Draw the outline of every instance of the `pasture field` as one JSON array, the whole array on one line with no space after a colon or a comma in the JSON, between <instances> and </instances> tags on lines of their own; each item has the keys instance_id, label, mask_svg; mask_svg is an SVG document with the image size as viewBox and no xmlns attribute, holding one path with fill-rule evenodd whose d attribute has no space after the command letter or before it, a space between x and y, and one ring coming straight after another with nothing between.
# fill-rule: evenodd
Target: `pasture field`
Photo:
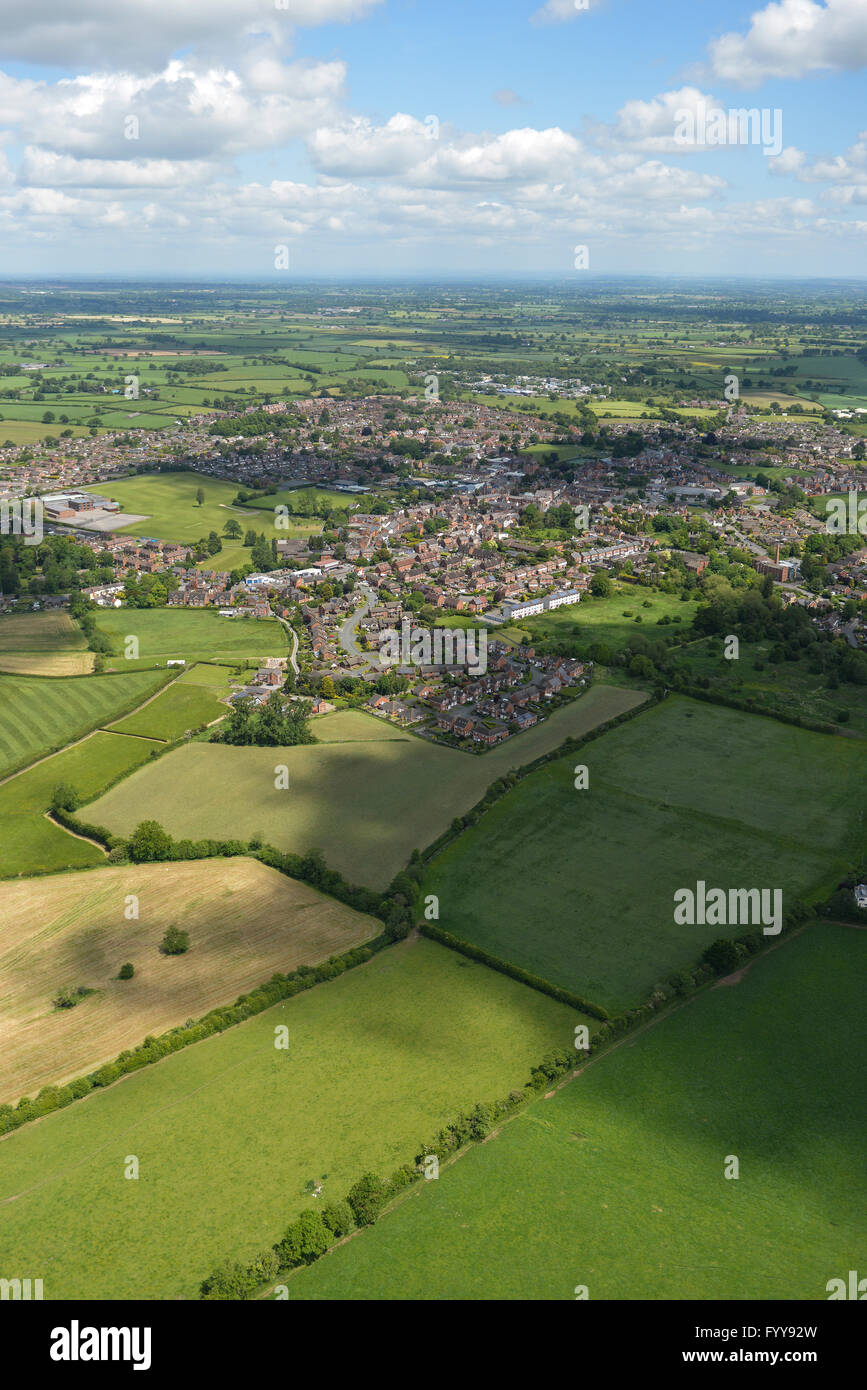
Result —
<instances>
[{"instance_id":1,"label":"pasture field","mask_svg":"<svg viewBox=\"0 0 867 1390\"><path fill-rule=\"evenodd\" d=\"M0 617L0 670L14 674L48 676L82 675L91 672L94 662L94 654L86 650L86 638L67 612L58 610L36 612L20 610Z\"/></svg>"},{"instance_id":2,"label":"pasture field","mask_svg":"<svg viewBox=\"0 0 867 1390\"><path fill-rule=\"evenodd\" d=\"M305 1300L574 1300L575 1285L586 1284L590 1299L705 1300L827 1299L826 1284L863 1261L864 1166L861 1155L864 1029L859 977L863 979L867 937L856 930L826 923L811 927L752 965L739 983L707 992L594 1062L550 1100L539 1099L504 1126L496 1140L472 1148L434 1182L423 1182L379 1221L316 1263L286 1279L290 1298ZM822 1045L803 1048L803 1022L808 1016ZM739 1180L723 1179L725 1155L739 1157Z\"/></svg>"},{"instance_id":3,"label":"pasture field","mask_svg":"<svg viewBox=\"0 0 867 1390\"><path fill-rule=\"evenodd\" d=\"M711 925L679 925L674 922L674 893L703 879L709 887L780 888L784 912L795 899L821 889L828 893L866 845L857 817L867 766L867 745L859 741L803 731L768 719L673 696L581 750L578 761L589 769L589 788L575 790L574 757L557 760L531 775L431 862L422 891L438 895L441 927L615 1012L639 1004L676 970L694 964L711 941L748 930Z\"/></svg>"},{"instance_id":4,"label":"pasture field","mask_svg":"<svg viewBox=\"0 0 867 1390\"><path fill-rule=\"evenodd\" d=\"M32 677L24 675L0 674L0 776L61 747L145 700L156 691L165 680L165 673L152 671L78 677Z\"/></svg>"},{"instance_id":5,"label":"pasture field","mask_svg":"<svg viewBox=\"0 0 867 1390\"><path fill-rule=\"evenodd\" d=\"M85 819L127 836L142 819L157 819L177 838L249 837L259 832L278 849L303 853L321 847L327 862L352 881L383 889L407 861L413 849L423 848L447 828L452 818L469 810L501 774L528 761L641 702L644 696L636 691L595 685L583 697L555 712L548 720L480 757L449 749L392 728L372 716L353 711L335 713L312 723L320 743L285 749L229 746L198 741L178 749L110 791L82 813ZM279 763L289 768L289 788L276 788L274 770Z\"/></svg>"},{"instance_id":6,"label":"pasture field","mask_svg":"<svg viewBox=\"0 0 867 1390\"><path fill-rule=\"evenodd\" d=\"M0 1248L9 1267L41 1269L46 1298L191 1298L212 1268L228 1256L244 1259L279 1237L289 1220L315 1204L304 1184L324 1178L325 1199L338 1201L367 1169L386 1175L414 1156L417 1146L463 1109L525 1084L531 1066L554 1047L569 1046L578 1014L549 998L426 940L413 940L383 951L365 965L125 1078L122 1082L12 1134L0 1143ZM125 1157L134 1152L140 1161L139 1181L123 1180ZM289 1050L276 1050L274 1028L281 1023L289 1028Z\"/></svg>"},{"instance_id":7,"label":"pasture field","mask_svg":"<svg viewBox=\"0 0 867 1390\"><path fill-rule=\"evenodd\" d=\"M139 660L159 661L171 659L200 660L256 660L286 654L287 644L284 628L274 619L234 618L222 617L213 609L194 610L179 608L133 609L103 609L96 614L97 627L112 640L117 657L106 659L122 670L125 664L124 651L127 636L132 635L138 639Z\"/></svg>"},{"instance_id":8,"label":"pasture field","mask_svg":"<svg viewBox=\"0 0 867 1390\"><path fill-rule=\"evenodd\" d=\"M111 726L112 731L168 741L181 737L187 730L194 730L226 715L228 708L217 696L228 693L228 671L223 667L201 667L196 665L173 682L154 699L134 714ZM199 669L207 672L222 671L222 686L216 684L208 673L200 680L194 679Z\"/></svg>"},{"instance_id":9,"label":"pasture field","mask_svg":"<svg viewBox=\"0 0 867 1390\"><path fill-rule=\"evenodd\" d=\"M120 1051L228 1002L272 977L354 948L380 934L382 924L250 858L100 868L92 872L56 875L34 882L0 883L0 1043L4 1059L1 1101L12 1101L49 1083L60 1084L114 1059ZM179 924L190 934L190 950L181 957L164 956L157 948L168 926ZM54 1009L51 1002L59 987L85 985L96 992L71 1009ZM136 972L132 980L116 979L123 962L132 961ZM126 920L130 894L138 899L139 918Z\"/></svg>"},{"instance_id":10,"label":"pasture field","mask_svg":"<svg viewBox=\"0 0 867 1390\"><path fill-rule=\"evenodd\" d=\"M148 759L156 746L152 741L99 731L0 784L0 878L90 866L104 862L105 854L101 848L62 829L46 818L55 787L62 783L72 786L84 800L95 797L116 779L130 772Z\"/></svg>"},{"instance_id":11,"label":"pasture field","mask_svg":"<svg viewBox=\"0 0 867 1390\"><path fill-rule=\"evenodd\" d=\"M672 633L686 641L695 614L696 604L643 586L619 584L616 592L603 599L586 595L575 605L492 629L492 635L516 643L542 643L547 640L571 643L577 655L585 655L593 643L604 643L615 652L628 645L637 632L651 641ZM657 626L663 616L672 619L671 623Z\"/></svg>"}]
</instances>

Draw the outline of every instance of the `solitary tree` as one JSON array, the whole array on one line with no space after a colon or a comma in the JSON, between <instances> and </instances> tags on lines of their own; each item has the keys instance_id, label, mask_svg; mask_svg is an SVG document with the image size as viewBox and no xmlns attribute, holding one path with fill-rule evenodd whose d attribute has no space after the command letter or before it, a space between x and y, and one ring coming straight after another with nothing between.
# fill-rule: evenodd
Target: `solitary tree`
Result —
<instances>
[{"instance_id":1,"label":"solitary tree","mask_svg":"<svg viewBox=\"0 0 867 1390\"><path fill-rule=\"evenodd\" d=\"M161 953L168 955L177 955L185 953L189 948L189 935L174 925L166 930L160 946Z\"/></svg>"}]
</instances>

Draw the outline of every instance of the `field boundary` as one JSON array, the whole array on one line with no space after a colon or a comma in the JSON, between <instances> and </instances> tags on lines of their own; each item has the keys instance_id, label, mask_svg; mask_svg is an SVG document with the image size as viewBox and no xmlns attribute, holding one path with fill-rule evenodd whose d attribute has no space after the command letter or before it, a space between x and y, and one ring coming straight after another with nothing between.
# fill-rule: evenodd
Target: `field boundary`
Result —
<instances>
[{"instance_id":1,"label":"field boundary","mask_svg":"<svg viewBox=\"0 0 867 1390\"><path fill-rule=\"evenodd\" d=\"M423 921L417 926L421 934L452 950L553 998L603 1022L609 1019L610 1015L602 1006L581 997L504 959L471 944L428 921Z\"/></svg>"}]
</instances>

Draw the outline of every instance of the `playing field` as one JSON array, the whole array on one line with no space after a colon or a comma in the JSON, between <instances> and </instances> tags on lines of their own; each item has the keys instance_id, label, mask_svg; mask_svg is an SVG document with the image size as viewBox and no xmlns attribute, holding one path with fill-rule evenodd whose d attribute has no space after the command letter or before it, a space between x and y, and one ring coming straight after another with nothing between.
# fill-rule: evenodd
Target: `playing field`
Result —
<instances>
[{"instance_id":1,"label":"playing field","mask_svg":"<svg viewBox=\"0 0 867 1390\"><path fill-rule=\"evenodd\" d=\"M277 848L303 853L321 847L327 862L353 881L382 889L405 864L414 848L423 848L447 828L452 818L469 810L504 771L517 767L642 701L641 693L595 684L586 695L555 712L548 720L480 757L439 746L386 726L372 716L351 712L333 714L311 724L320 744L284 749L228 746L199 742L182 747L118 786L86 810L84 818L127 836L142 819L158 819L175 837L247 838L258 833ZM275 786L277 767L288 767L289 787ZM370 730L364 742L362 723Z\"/></svg>"},{"instance_id":2,"label":"playing field","mask_svg":"<svg viewBox=\"0 0 867 1390\"><path fill-rule=\"evenodd\" d=\"M115 653L112 664L122 670L127 649L137 651L135 660L162 661L170 659L199 660L263 660L267 656L285 655L287 648L285 629L275 619L232 618L222 617L214 610L193 610L178 608L153 609L107 609L97 614L97 625L112 641ZM130 637L137 639L137 649L126 646Z\"/></svg>"},{"instance_id":3,"label":"playing field","mask_svg":"<svg viewBox=\"0 0 867 1390\"><path fill-rule=\"evenodd\" d=\"M349 950L382 932L381 923L251 859L233 859L118 867L0 885L0 1042L4 1059L0 1100L8 1101L80 1075L116 1057L121 1050L233 1000L271 977ZM157 949L166 929L176 923L190 934L190 950L182 956L166 957ZM57 988L81 985L97 991L69 1010L51 1008ZM133 980L118 981L118 969L127 960L136 967Z\"/></svg>"},{"instance_id":4,"label":"playing field","mask_svg":"<svg viewBox=\"0 0 867 1390\"><path fill-rule=\"evenodd\" d=\"M549 998L427 941L418 940L388 949L365 965L133 1075L108 1090L13 1133L0 1144L0 1246L7 1267L40 1270L47 1298L188 1298L217 1263L230 1256L245 1258L277 1239L289 1220L314 1203L304 1184L324 1178L325 1197L338 1200L367 1169L388 1175L449 1119L478 1101L496 1099L527 1081L530 1067L554 1046L570 1046L577 1014ZM289 1027L289 1051L274 1048L276 1024ZM139 1160L139 1180L125 1180L124 1168L131 1153Z\"/></svg>"},{"instance_id":5,"label":"playing field","mask_svg":"<svg viewBox=\"0 0 867 1390\"><path fill-rule=\"evenodd\" d=\"M86 674L92 669L94 658L92 653L86 650L86 638L67 612L56 610L46 612L30 610L0 616L0 671L21 674L62 676Z\"/></svg>"},{"instance_id":6,"label":"playing field","mask_svg":"<svg viewBox=\"0 0 867 1390\"><path fill-rule=\"evenodd\" d=\"M46 678L0 674L0 774L22 766L70 742L145 700L157 690L165 679L165 672L137 671L111 675L93 675L77 678Z\"/></svg>"},{"instance_id":7,"label":"playing field","mask_svg":"<svg viewBox=\"0 0 867 1390\"><path fill-rule=\"evenodd\" d=\"M867 743L799 730L771 720L673 696L583 749L578 757L558 760L530 776L431 863L423 891L438 895L441 927L615 1012L641 1002L676 970L695 963L706 946L717 937L744 934L750 924L732 930L718 925L676 925L673 894L702 880L710 887L781 889L784 912L796 897L822 887L827 894L865 845L858 818L867 766ZM589 788L575 790L575 766L588 767Z\"/></svg>"},{"instance_id":8,"label":"playing field","mask_svg":"<svg viewBox=\"0 0 867 1390\"><path fill-rule=\"evenodd\" d=\"M497 1139L473 1148L435 1181L420 1183L395 1210L311 1267L285 1280L292 1299L575 1300L577 1285L585 1285L590 1300L827 1299L826 1283L863 1264L863 1210L867 1200L862 1149L864 1017L862 1002L867 935L824 923L808 930L752 965L740 984L711 990L590 1066L551 1100L539 1100L505 1126ZM728 1155L739 1159L738 1179L723 1177ZM804 1048L804 1019L809 1019L818 1045Z\"/></svg>"},{"instance_id":9,"label":"playing field","mask_svg":"<svg viewBox=\"0 0 867 1390\"><path fill-rule=\"evenodd\" d=\"M45 817L55 788L62 783L74 788L82 799L93 798L120 776L130 772L150 757L155 747L152 741L104 732L98 732L0 784L0 877L42 873L68 868L86 867L104 862L105 854L100 848L60 828Z\"/></svg>"},{"instance_id":10,"label":"playing field","mask_svg":"<svg viewBox=\"0 0 867 1390\"><path fill-rule=\"evenodd\" d=\"M245 532L251 528L270 539L312 534L321 529L321 522L313 518L301 518L288 529L275 527L274 503L292 497L299 512L316 496L328 501L331 506L349 507L353 500L342 494L305 489L302 494L280 494L259 499L243 506L235 506L238 484L194 472L167 472L114 481L105 490L107 496L119 502L126 513L145 518L116 529L126 533L191 544L215 531L223 539L223 528L230 519L236 520ZM200 505L196 497L200 488L205 495ZM222 556L218 554L214 559L214 567L220 564ZM248 549L239 563L250 558Z\"/></svg>"}]
</instances>

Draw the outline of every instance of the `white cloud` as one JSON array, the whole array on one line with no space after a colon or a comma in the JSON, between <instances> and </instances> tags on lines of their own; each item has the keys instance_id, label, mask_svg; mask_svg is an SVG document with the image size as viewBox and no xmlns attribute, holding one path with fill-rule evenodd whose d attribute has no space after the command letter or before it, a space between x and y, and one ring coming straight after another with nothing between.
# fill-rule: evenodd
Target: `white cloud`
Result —
<instances>
[{"instance_id":1,"label":"white cloud","mask_svg":"<svg viewBox=\"0 0 867 1390\"><path fill-rule=\"evenodd\" d=\"M121 66L143 72L160 65L176 52L200 45L216 53L234 55L245 36L266 34L278 40L293 26L309 26L354 20L365 16L384 0L62 0L28 0L23 7L18 0L0 0L0 19L4 57L65 68L83 66L99 71Z\"/></svg>"},{"instance_id":2,"label":"white cloud","mask_svg":"<svg viewBox=\"0 0 867 1390\"><path fill-rule=\"evenodd\" d=\"M531 16L531 21L535 24L554 24L568 22L587 12L598 4L601 0L548 0L543 6Z\"/></svg>"},{"instance_id":3,"label":"white cloud","mask_svg":"<svg viewBox=\"0 0 867 1390\"><path fill-rule=\"evenodd\" d=\"M345 79L345 67L341 62L272 64L270 51L257 50L246 68L200 67L174 59L163 71L143 76L124 72L80 76L51 84L20 82L8 78L0 84L0 109L26 142L59 152L105 159L196 159L234 156L248 150L278 147L295 137L306 135L322 122L336 119Z\"/></svg>"},{"instance_id":4,"label":"white cloud","mask_svg":"<svg viewBox=\"0 0 867 1390\"><path fill-rule=\"evenodd\" d=\"M753 13L749 30L744 34L729 32L709 45L712 71L719 79L739 85L757 85L768 77L797 78L818 70L855 70L867 65L867 5L864 0L828 0L825 4L811 0L778 0Z\"/></svg>"},{"instance_id":5,"label":"white cloud","mask_svg":"<svg viewBox=\"0 0 867 1390\"><path fill-rule=\"evenodd\" d=\"M357 117L336 127L323 127L315 131L308 142L309 152L316 167L324 173L335 176L349 175L358 177L390 175L405 172L421 162L430 154L433 139L438 138L440 133L438 122L426 123L405 113L397 113L382 126L375 126L367 118Z\"/></svg>"},{"instance_id":6,"label":"white cloud","mask_svg":"<svg viewBox=\"0 0 867 1390\"><path fill-rule=\"evenodd\" d=\"M713 97L692 86L686 86L679 89L663 93L649 100L634 99L626 102L618 111L613 125L591 124L589 131L596 142L604 147L625 146L646 152L677 154L691 153L699 147L674 138L680 113L688 111L696 115L703 109L709 109L719 105Z\"/></svg>"},{"instance_id":7,"label":"white cloud","mask_svg":"<svg viewBox=\"0 0 867 1390\"><path fill-rule=\"evenodd\" d=\"M771 161L771 172L778 174L793 174L803 183L824 183L836 185L867 185L867 130L859 134L855 143L842 155L825 157L809 162L805 153L793 147L785 149L779 159Z\"/></svg>"},{"instance_id":8,"label":"white cloud","mask_svg":"<svg viewBox=\"0 0 867 1390\"><path fill-rule=\"evenodd\" d=\"M19 184L47 187L105 188L138 190L159 188L181 190L191 185L210 182L220 174L219 166L205 161L176 161L165 159L125 160L79 159L32 147L26 147L18 171Z\"/></svg>"}]
</instances>

